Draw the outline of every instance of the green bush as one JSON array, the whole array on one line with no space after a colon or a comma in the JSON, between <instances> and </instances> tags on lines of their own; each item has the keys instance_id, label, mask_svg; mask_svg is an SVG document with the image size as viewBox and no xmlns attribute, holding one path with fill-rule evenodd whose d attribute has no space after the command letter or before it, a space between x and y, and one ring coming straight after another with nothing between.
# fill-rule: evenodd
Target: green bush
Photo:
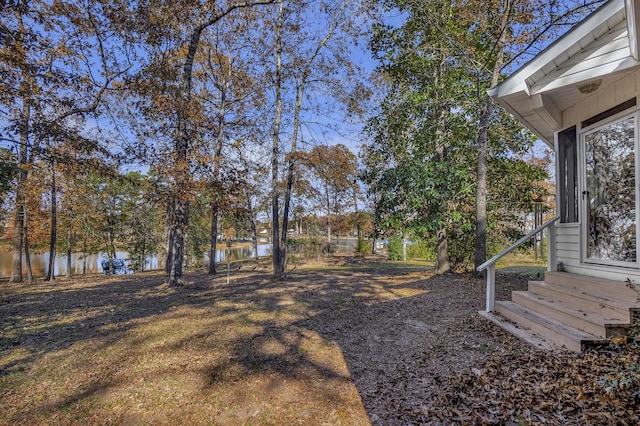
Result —
<instances>
[{"instance_id":1,"label":"green bush","mask_svg":"<svg viewBox=\"0 0 640 426\"><path fill-rule=\"evenodd\" d=\"M394 261L398 261L403 260L403 256L402 239L398 236L393 236L389 238L388 249L388 256L390 260Z\"/></svg>"},{"instance_id":2,"label":"green bush","mask_svg":"<svg viewBox=\"0 0 640 426\"><path fill-rule=\"evenodd\" d=\"M407 255L408 259L418 259L426 261L435 261L435 251L434 247L429 245L426 241L414 241L413 244L407 246Z\"/></svg>"},{"instance_id":3,"label":"green bush","mask_svg":"<svg viewBox=\"0 0 640 426\"><path fill-rule=\"evenodd\" d=\"M355 251L357 255L361 256L365 255L371 251L371 247L368 241L360 236L358 236L358 238Z\"/></svg>"},{"instance_id":4,"label":"green bush","mask_svg":"<svg viewBox=\"0 0 640 426\"><path fill-rule=\"evenodd\" d=\"M301 261L316 258L321 254L322 242L315 238L290 238L287 242L288 248L287 253L291 262Z\"/></svg>"}]
</instances>

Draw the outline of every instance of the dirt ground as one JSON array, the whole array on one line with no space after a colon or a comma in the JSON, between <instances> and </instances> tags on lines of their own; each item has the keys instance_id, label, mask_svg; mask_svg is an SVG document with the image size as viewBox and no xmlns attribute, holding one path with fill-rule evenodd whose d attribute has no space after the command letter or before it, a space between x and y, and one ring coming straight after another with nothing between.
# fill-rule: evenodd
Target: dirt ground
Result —
<instances>
[{"instance_id":1,"label":"dirt ground","mask_svg":"<svg viewBox=\"0 0 640 426\"><path fill-rule=\"evenodd\" d=\"M147 274L67 280L30 285L0 284L0 419L0 424L133 424L295 425L528 424L623 424L640 416L638 397L624 385L608 386L595 383L621 362L639 363L638 353L625 349L585 356L538 352L479 318L477 313L484 305L484 281L465 275L434 276L428 267L417 264L390 263L379 257L359 258L345 256L332 258L328 263L295 268L285 280L272 280L264 266L254 265L233 272L228 285L224 275L213 277L200 273L189 273L184 287L169 288L161 274ZM526 288L528 276L518 272L498 275L498 299L507 299L511 290ZM575 366L572 382L563 384L560 376ZM579 408L562 401L570 396ZM599 359L602 368L592 368Z\"/></svg>"}]
</instances>

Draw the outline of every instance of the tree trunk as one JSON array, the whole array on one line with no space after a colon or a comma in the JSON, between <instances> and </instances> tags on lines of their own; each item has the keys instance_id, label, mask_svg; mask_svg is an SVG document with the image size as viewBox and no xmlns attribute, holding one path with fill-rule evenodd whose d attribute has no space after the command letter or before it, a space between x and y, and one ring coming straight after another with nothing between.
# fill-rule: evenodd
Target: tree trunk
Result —
<instances>
[{"instance_id":1,"label":"tree trunk","mask_svg":"<svg viewBox=\"0 0 640 426\"><path fill-rule=\"evenodd\" d=\"M170 205L167 207L166 218L166 225L168 230L166 238L166 249L165 268L165 272L166 276L170 276L173 256L173 242L174 236L173 219L173 201L170 201Z\"/></svg>"},{"instance_id":2,"label":"tree trunk","mask_svg":"<svg viewBox=\"0 0 640 426\"><path fill-rule=\"evenodd\" d=\"M374 255L376 254L377 235L377 233L374 228L374 230L372 234L372 247L371 254Z\"/></svg>"},{"instance_id":3,"label":"tree trunk","mask_svg":"<svg viewBox=\"0 0 640 426\"><path fill-rule=\"evenodd\" d=\"M83 254L82 252L83 259L83 263L82 274L85 275L86 275L87 271L87 255L88 257L87 248L87 243L86 238L87 237L83 238Z\"/></svg>"},{"instance_id":4,"label":"tree trunk","mask_svg":"<svg viewBox=\"0 0 640 426\"><path fill-rule=\"evenodd\" d=\"M188 223L189 210L188 187L191 174L189 163L189 153L192 127L188 109L191 102L192 78L194 61L200 38L205 27L200 25L194 29L190 36L187 53L180 77L179 96L180 104L176 112L177 118L177 127L173 142L174 170L175 185L173 191L172 231L173 231L171 248L172 252L169 279L169 286L182 285L183 264L186 230Z\"/></svg>"},{"instance_id":5,"label":"tree trunk","mask_svg":"<svg viewBox=\"0 0 640 426\"><path fill-rule=\"evenodd\" d=\"M23 200L23 190L21 187L20 178L18 178L18 182L16 198L16 205L14 213L13 240L12 271L10 279L11 283L23 282L22 267L22 257L24 236L23 232L24 226L24 222L25 206ZM18 176L22 175L22 171L18 171Z\"/></svg>"},{"instance_id":6,"label":"tree trunk","mask_svg":"<svg viewBox=\"0 0 640 426\"><path fill-rule=\"evenodd\" d=\"M115 225L109 218L109 224L108 241L109 247L108 245L109 257L111 259L116 259L117 257L113 232L113 229L115 229Z\"/></svg>"},{"instance_id":7,"label":"tree trunk","mask_svg":"<svg viewBox=\"0 0 640 426\"><path fill-rule=\"evenodd\" d=\"M476 275L484 275L485 273L478 273L476 268L486 261L487 255L486 237L487 227L487 163L488 141L487 135L493 112L493 102L487 93L481 88L478 79L478 95L479 106L481 109L477 139L478 158L477 175L476 214L476 231L474 261L474 270ZM507 33L504 29L508 26L509 20L509 14L505 12L502 17L500 37L497 41L497 53L496 60L493 67L491 79L491 87L495 87L499 82L500 74L503 64L504 48L504 38ZM508 10L512 7L508 5Z\"/></svg>"},{"instance_id":8,"label":"tree trunk","mask_svg":"<svg viewBox=\"0 0 640 426\"><path fill-rule=\"evenodd\" d=\"M174 204L173 216L172 233L170 251L172 255L169 268L169 286L178 286L182 284L183 266L185 251L186 230L188 222L189 202L183 197L187 197L184 190L178 190L176 196L176 200Z\"/></svg>"},{"instance_id":9,"label":"tree trunk","mask_svg":"<svg viewBox=\"0 0 640 426\"><path fill-rule=\"evenodd\" d=\"M280 242L280 226L279 193L278 189L279 171L279 149L280 128L282 117L282 86L283 82L282 71L282 34L284 14L284 9L283 0L279 0L279 5L278 16L276 24L276 57L275 80L275 102L276 104L272 140L272 177L271 181L272 193L272 261L274 276L281 277L284 273L284 262L282 258L285 254L281 251Z\"/></svg>"},{"instance_id":10,"label":"tree trunk","mask_svg":"<svg viewBox=\"0 0 640 426\"><path fill-rule=\"evenodd\" d=\"M175 140L176 163L174 166L176 170L175 176L176 180L173 192L173 210L171 214L172 223L172 227L170 232L171 240L170 250L171 254L169 268L169 286L177 286L182 284L183 264L185 249L185 244L186 230L188 223L189 205L187 188L189 177L189 167L187 157L188 147L188 143L186 118L182 118L179 131L180 135Z\"/></svg>"},{"instance_id":11,"label":"tree trunk","mask_svg":"<svg viewBox=\"0 0 640 426\"><path fill-rule=\"evenodd\" d=\"M26 203L24 189L27 177L27 168L25 167L31 160L29 157L29 141L31 110L31 96L34 85L34 80L31 74L31 70L24 54L25 50L22 38L16 39L16 49L14 49L20 57L21 67L21 73L24 78L21 85L22 103L22 115L19 124L19 129L20 145L18 149L18 162L19 166L17 174L15 208L14 212L12 268L10 282L23 282L22 267L22 262L23 244L26 238L26 234L24 232L26 228ZM18 24L19 34L23 35L27 33L23 23L22 14L18 15Z\"/></svg>"},{"instance_id":12,"label":"tree trunk","mask_svg":"<svg viewBox=\"0 0 640 426\"><path fill-rule=\"evenodd\" d=\"M376 253L376 247L378 235L378 228L379 216L380 216L376 207L376 202L374 199L374 215L373 219L372 240L372 248L371 252L374 256Z\"/></svg>"},{"instance_id":13,"label":"tree trunk","mask_svg":"<svg viewBox=\"0 0 640 426\"><path fill-rule=\"evenodd\" d=\"M479 130L477 140L478 157L477 174L476 209L476 231L474 261L475 269L486 261L487 255L486 235L488 218L487 215L487 162L488 140L487 135L493 111L493 104L488 95L484 99L484 104L479 122ZM477 276L484 274L476 272ZM497 70L497 75L499 78L499 70Z\"/></svg>"},{"instance_id":14,"label":"tree trunk","mask_svg":"<svg viewBox=\"0 0 640 426\"><path fill-rule=\"evenodd\" d=\"M30 285L34 281L29 249L28 228L28 219L26 215L26 211L25 210L24 223L23 231L24 239L24 247L25 259L27 270L27 281Z\"/></svg>"},{"instance_id":15,"label":"tree trunk","mask_svg":"<svg viewBox=\"0 0 640 426\"><path fill-rule=\"evenodd\" d=\"M436 273L441 274L450 271L450 263L448 253L447 226L450 222L449 211L444 207L441 213L443 217L443 225L437 232L437 250ZM436 157L439 162L445 163L449 157L449 151L447 147L447 142L444 130L446 127L447 119L449 112L445 107L441 113L439 119L439 130L436 131L437 136ZM437 184L437 191L440 196L442 205L446 206L446 199L443 194L446 194L447 188L441 184Z\"/></svg>"},{"instance_id":16,"label":"tree trunk","mask_svg":"<svg viewBox=\"0 0 640 426\"><path fill-rule=\"evenodd\" d=\"M361 236L361 230L360 219L358 203L357 190L355 186L354 187L354 206L356 225L356 235L360 240Z\"/></svg>"},{"instance_id":17,"label":"tree trunk","mask_svg":"<svg viewBox=\"0 0 640 426\"><path fill-rule=\"evenodd\" d=\"M217 209L212 209L211 227L210 238L210 249L209 256L210 260L209 264L208 273L214 275L216 274L216 265L217 243L217 238L218 218L218 214Z\"/></svg>"},{"instance_id":18,"label":"tree trunk","mask_svg":"<svg viewBox=\"0 0 640 426\"><path fill-rule=\"evenodd\" d=\"M211 209L212 218L211 222L210 243L210 260L208 273L213 275L216 274L216 263L215 259L217 250L218 222L220 207L220 196L218 193L221 187L219 183L222 150L224 137L225 125L226 103L226 86L221 91L220 106L218 124L218 132L214 152L214 159L213 182L215 191L212 198ZM229 66L229 73L233 68Z\"/></svg>"},{"instance_id":19,"label":"tree trunk","mask_svg":"<svg viewBox=\"0 0 640 426\"><path fill-rule=\"evenodd\" d=\"M141 272L143 272L145 271L146 259L146 239L143 239L142 246L142 251L141 255L140 266Z\"/></svg>"},{"instance_id":20,"label":"tree trunk","mask_svg":"<svg viewBox=\"0 0 640 426\"><path fill-rule=\"evenodd\" d=\"M73 234L72 233L72 218L70 214L69 223L67 227L67 272L66 276L71 278L72 274L72 238Z\"/></svg>"},{"instance_id":21,"label":"tree trunk","mask_svg":"<svg viewBox=\"0 0 640 426\"><path fill-rule=\"evenodd\" d=\"M296 85L296 97L295 101L291 149L288 158L288 163L286 187L284 197L282 223L282 228L280 231L280 241L278 242L277 255L274 246L274 263L277 258L277 265L273 265L276 275L280 276L284 273L286 266L286 254L288 234L288 228L290 204L294 176L297 147L297 142L300 125L300 115L301 107L304 96L306 83L310 75L312 64L335 30L338 22L332 22L326 35L317 45L304 64ZM276 98L276 102L281 102L281 97L280 92L282 83L281 70L282 42L283 1L281 0L276 31L276 54L277 58L276 73L276 89L277 93ZM338 13L341 14L349 2L345 2ZM276 239L276 235L274 232L274 239ZM276 111L279 108L277 104ZM277 122L281 119L278 117Z\"/></svg>"},{"instance_id":22,"label":"tree trunk","mask_svg":"<svg viewBox=\"0 0 640 426\"><path fill-rule=\"evenodd\" d=\"M476 214L476 231L474 260L475 270L486 261L487 255L486 237L487 225L487 135L489 123L491 115L490 99L485 99L486 104L483 108L479 123L479 130L477 143L478 155L477 175ZM476 275L483 275L483 273L475 272Z\"/></svg>"},{"instance_id":23,"label":"tree trunk","mask_svg":"<svg viewBox=\"0 0 640 426\"><path fill-rule=\"evenodd\" d=\"M437 249L436 274L442 274L450 271L450 266L448 254L448 245L447 241L446 228L443 227L438 231L437 236Z\"/></svg>"},{"instance_id":24,"label":"tree trunk","mask_svg":"<svg viewBox=\"0 0 640 426\"><path fill-rule=\"evenodd\" d=\"M12 270L10 282L23 282L22 265L23 243L26 237L25 230L27 225L26 220L26 208L25 191L24 187L27 177L27 173L26 166L29 162L28 155L28 150L29 138L28 138L30 114L31 110L29 101L26 94L23 100L23 120L20 124L20 147L18 151L19 155L18 161L20 166L17 173L16 190L16 201L14 213L13 228L13 243Z\"/></svg>"},{"instance_id":25,"label":"tree trunk","mask_svg":"<svg viewBox=\"0 0 640 426\"><path fill-rule=\"evenodd\" d=\"M57 191L55 175L55 162L51 161L51 174L52 178L51 189L51 221L50 236L49 259L45 281L52 281L55 277L55 260L56 254L57 232Z\"/></svg>"},{"instance_id":26,"label":"tree trunk","mask_svg":"<svg viewBox=\"0 0 640 426\"><path fill-rule=\"evenodd\" d=\"M325 186L326 205L327 211L326 209L327 225L327 234L328 242L331 243L331 218L330 199L328 187L329 186Z\"/></svg>"},{"instance_id":27,"label":"tree trunk","mask_svg":"<svg viewBox=\"0 0 640 426\"><path fill-rule=\"evenodd\" d=\"M188 250L188 240L189 236L185 230L183 245L183 258L182 262L183 266L183 269L188 269L190 260Z\"/></svg>"},{"instance_id":28,"label":"tree trunk","mask_svg":"<svg viewBox=\"0 0 640 426\"><path fill-rule=\"evenodd\" d=\"M251 198L248 194L247 199L247 203L248 211L250 219L250 230L252 237L252 245L253 247L255 260L257 261L259 260L258 249L257 230L254 212L253 206L251 200Z\"/></svg>"},{"instance_id":29,"label":"tree trunk","mask_svg":"<svg viewBox=\"0 0 640 426\"><path fill-rule=\"evenodd\" d=\"M403 261L406 262L407 260L407 244L404 235L402 235L402 245ZM447 256L448 258L448 254L447 252ZM448 263L448 260L447 261Z\"/></svg>"},{"instance_id":30,"label":"tree trunk","mask_svg":"<svg viewBox=\"0 0 640 426\"><path fill-rule=\"evenodd\" d=\"M296 96L291 147L288 158L287 182L283 207L283 214L281 236L280 248L282 252L280 258L280 270L284 273L286 266L286 253L288 236L289 218L290 205L294 179L295 163L297 148L297 142L300 124L300 116L301 106L305 90L305 79L308 77L303 73L301 80L296 88Z\"/></svg>"},{"instance_id":31,"label":"tree trunk","mask_svg":"<svg viewBox=\"0 0 640 426\"><path fill-rule=\"evenodd\" d=\"M184 247L185 238L186 210L188 207L182 199L175 202L174 213L174 226L173 230L174 234L171 249L172 254L169 279L169 286L178 286L182 284Z\"/></svg>"}]
</instances>

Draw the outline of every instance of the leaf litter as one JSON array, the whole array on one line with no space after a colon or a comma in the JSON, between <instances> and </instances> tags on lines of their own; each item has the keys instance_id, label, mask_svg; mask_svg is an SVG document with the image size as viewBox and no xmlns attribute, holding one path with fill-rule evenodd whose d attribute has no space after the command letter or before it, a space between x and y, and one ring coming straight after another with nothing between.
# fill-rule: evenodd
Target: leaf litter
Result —
<instances>
[{"instance_id":1,"label":"leaf litter","mask_svg":"<svg viewBox=\"0 0 640 426\"><path fill-rule=\"evenodd\" d=\"M638 424L640 392L640 344L633 338L599 350L580 354L538 351L478 317L484 303L484 282L468 275L435 276L425 266L386 262L378 257L335 256L326 263L297 268L285 281L271 280L262 267L252 272L235 271L228 286L223 278L191 273L185 288L168 288L159 274L83 279L30 286L5 286L0 289L0 408L4 412L0 424L274 424L387 425L564 424L569 425ZM510 273L498 275L498 299L508 299L512 290L526 289L527 275Z\"/></svg>"}]
</instances>

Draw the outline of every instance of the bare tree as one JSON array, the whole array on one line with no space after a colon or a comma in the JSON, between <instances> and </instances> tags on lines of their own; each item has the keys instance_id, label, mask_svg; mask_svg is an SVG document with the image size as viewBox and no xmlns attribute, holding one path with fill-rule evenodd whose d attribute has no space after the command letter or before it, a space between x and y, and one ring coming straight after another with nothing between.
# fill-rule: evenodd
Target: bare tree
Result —
<instances>
[{"instance_id":1,"label":"bare tree","mask_svg":"<svg viewBox=\"0 0 640 426\"><path fill-rule=\"evenodd\" d=\"M0 86L0 103L6 107L9 125L5 129L8 140L17 146L19 169L15 186L15 206L13 222L13 256L11 282L22 282L22 255L26 253L28 262L27 214L24 187L31 167L37 159L47 154L46 142L65 140L68 129L74 127L86 116L96 111L105 93L129 68L127 44L106 42L117 37L107 16L113 4L101 1L93 2L85 1L75 4L37 0L12 2L0 8L1 29L4 36L0 38L0 66L5 84Z\"/></svg>"},{"instance_id":2,"label":"bare tree","mask_svg":"<svg viewBox=\"0 0 640 426\"><path fill-rule=\"evenodd\" d=\"M331 81L325 76L336 75L342 71L344 76L355 69L348 56L347 40L352 41L357 36L358 20L364 18L362 4L350 1L324 2L287 2L280 0L274 33L275 41L275 62L274 69L275 111L273 124L271 161L272 235L273 268L275 276L282 276L286 268L286 252L292 192L295 175L298 146L301 135L303 104L308 97L308 91L311 85L319 86L324 85L325 89L334 90L346 81L337 78ZM286 155L282 156L281 129L283 118L283 102L287 89L291 89L291 124L289 129L291 135ZM315 34L305 30L305 18L317 20L319 14L324 16L324 24ZM280 175L280 165L284 166L284 177ZM282 64L284 58L288 59L286 66ZM336 90L333 96L340 97ZM305 16L297 12L302 9Z\"/></svg>"}]
</instances>

